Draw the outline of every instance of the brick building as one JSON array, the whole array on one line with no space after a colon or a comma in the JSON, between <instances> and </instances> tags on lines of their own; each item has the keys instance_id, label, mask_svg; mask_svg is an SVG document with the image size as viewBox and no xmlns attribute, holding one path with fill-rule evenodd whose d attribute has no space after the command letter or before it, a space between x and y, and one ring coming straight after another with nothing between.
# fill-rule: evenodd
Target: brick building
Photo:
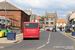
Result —
<instances>
[{"instance_id":1,"label":"brick building","mask_svg":"<svg viewBox=\"0 0 75 50\"><path fill-rule=\"evenodd\" d=\"M11 20L12 24L12 26L16 26L20 27L21 30L23 26L23 22L29 22L30 20L30 14L26 14L28 13L26 12L25 11L20 9L8 2L6 2L6 18L10 20ZM3 1L4 2L0 2L0 16L4 16L5 18L5 2ZM32 12L27 12L30 13Z\"/></svg>"}]
</instances>

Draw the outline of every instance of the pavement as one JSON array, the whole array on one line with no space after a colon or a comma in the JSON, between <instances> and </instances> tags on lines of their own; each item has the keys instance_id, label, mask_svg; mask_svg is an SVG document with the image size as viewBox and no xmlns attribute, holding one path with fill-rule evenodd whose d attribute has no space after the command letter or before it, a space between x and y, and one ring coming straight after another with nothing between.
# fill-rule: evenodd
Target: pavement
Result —
<instances>
[{"instance_id":1,"label":"pavement","mask_svg":"<svg viewBox=\"0 0 75 50\"><path fill-rule=\"evenodd\" d=\"M70 38L75 41L75 36L72 36L72 31L71 33L61 32L62 33L66 36Z\"/></svg>"},{"instance_id":2,"label":"pavement","mask_svg":"<svg viewBox=\"0 0 75 50\"><path fill-rule=\"evenodd\" d=\"M24 34L22 33L16 35L16 40L8 40L7 37L4 37L0 38L0 42L1 44L4 43L2 44L7 43L19 43L17 42L21 41L19 37L20 36Z\"/></svg>"},{"instance_id":3,"label":"pavement","mask_svg":"<svg viewBox=\"0 0 75 50\"><path fill-rule=\"evenodd\" d=\"M0 43L1 49L0 50L75 50L75 41L66 36L60 32L53 32L47 31L44 31L40 32L40 40L36 39L25 39L27 40L20 39L23 40L19 43L16 43L8 45L9 46L1 45ZM22 35L20 35L19 38L22 38Z\"/></svg>"}]
</instances>

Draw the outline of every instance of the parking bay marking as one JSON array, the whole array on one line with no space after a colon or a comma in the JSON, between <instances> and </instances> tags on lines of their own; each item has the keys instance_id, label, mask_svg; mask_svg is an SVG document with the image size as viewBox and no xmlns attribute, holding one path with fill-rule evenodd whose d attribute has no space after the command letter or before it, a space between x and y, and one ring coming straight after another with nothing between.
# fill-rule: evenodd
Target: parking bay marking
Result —
<instances>
[{"instance_id":1,"label":"parking bay marking","mask_svg":"<svg viewBox=\"0 0 75 50\"><path fill-rule=\"evenodd\" d=\"M37 48L38 49L40 49L48 44L49 44L50 40L51 31L49 34L47 43Z\"/></svg>"}]
</instances>

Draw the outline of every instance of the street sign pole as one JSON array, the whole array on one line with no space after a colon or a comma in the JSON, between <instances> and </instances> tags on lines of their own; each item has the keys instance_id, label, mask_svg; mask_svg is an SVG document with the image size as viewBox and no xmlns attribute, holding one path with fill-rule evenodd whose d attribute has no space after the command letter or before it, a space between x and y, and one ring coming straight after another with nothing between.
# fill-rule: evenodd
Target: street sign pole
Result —
<instances>
[{"instance_id":1,"label":"street sign pole","mask_svg":"<svg viewBox=\"0 0 75 50\"><path fill-rule=\"evenodd\" d=\"M5 30L6 28L6 0L5 1Z\"/></svg>"}]
</instances>

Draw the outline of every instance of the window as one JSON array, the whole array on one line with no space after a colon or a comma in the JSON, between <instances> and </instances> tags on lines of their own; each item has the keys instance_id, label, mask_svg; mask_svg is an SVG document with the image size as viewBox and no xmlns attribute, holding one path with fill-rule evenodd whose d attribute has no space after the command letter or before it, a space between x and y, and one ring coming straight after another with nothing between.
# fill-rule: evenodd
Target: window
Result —
<instances>
[{"instance_id":1,"label":"window","mask_svg":"<svg viewBox=\"0 0 75 50\"><path fill-rule=\"evenodd\" d=\"M25 28L38 28L38 23L25 23Z\"/></svg>"},{"instance_id":2,"label":"window","mask_svg":"<svg viewBox=\"0 0 75 50\"><path fill-rule=\"evenodd\" d=\"M48 24L48 22L45 23Z\"/></svg>"},{"instance_id":3,"label":"window","mask_svg":"<svg viewBox=\"0 0 75 50\"><path fill-rule=\"evenodd\" d=\"M43 23L44 25L44 20Z\"/></svg>"},{"instance_id":4,"label":"window","mask_svg":"<svg viewBox=\"0 0 75 50\"><path fill-rule=\"evenodd\" d=\"M50 23L53 24L53 22Z\"/></svg>"},{"instance_id":5,"label":"window","mask_svg":"<svg viewBox=\"0 0 75 50\"><path fill-rule=\"evenodd\" d=\"M48 18L45 19L48 20Z\"/></svg>"},{"instance_id":6,"label":"window","mask_svg":"<svg viewBox=\"0 0 75 50\"><path fill-rule=\"evenodd\" d=\"M53 21L53 18L51 18L51 21Z\"/></svg>"}]
</instances>

